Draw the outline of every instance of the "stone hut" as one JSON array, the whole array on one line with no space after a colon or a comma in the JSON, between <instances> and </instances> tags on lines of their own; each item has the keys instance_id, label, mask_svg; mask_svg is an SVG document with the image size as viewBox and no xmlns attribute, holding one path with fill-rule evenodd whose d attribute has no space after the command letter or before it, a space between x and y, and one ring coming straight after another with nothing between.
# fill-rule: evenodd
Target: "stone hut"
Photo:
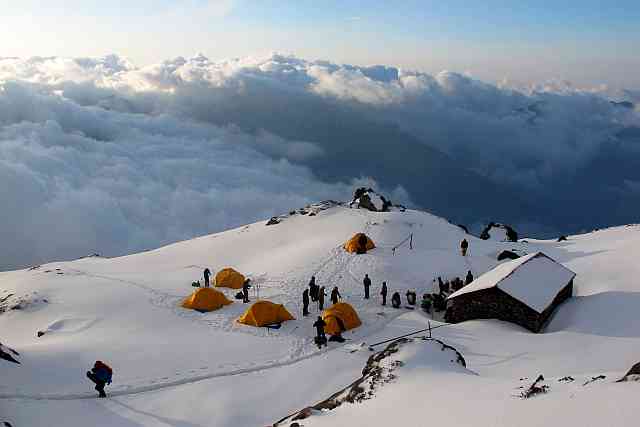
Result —
<instances>
[{"instance_id":1,"label":"stone hut","mask_svg":"<svg viewBox=\"0 0 640 427\"><path fill-rule=\"evenodd\" d=\"M454 323L476 319L497 319L518 324L534 332L540 332L556 307L572 295L575 273L555 261L541 252L537 252L499 265L448 297L445 320Z\"/></svg>"}]
</instances>

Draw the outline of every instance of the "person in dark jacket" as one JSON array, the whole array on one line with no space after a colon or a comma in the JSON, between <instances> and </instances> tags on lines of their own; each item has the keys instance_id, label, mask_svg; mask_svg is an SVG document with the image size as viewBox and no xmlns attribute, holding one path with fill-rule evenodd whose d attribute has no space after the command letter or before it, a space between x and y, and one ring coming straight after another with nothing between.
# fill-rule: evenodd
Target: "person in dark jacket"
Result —
<instances>
[{"instance_id":1,"label":"person in dark jacket","mask_svg":"<svg viewBox=\"0 0 640 427\"><path fill-rule=\"evenodd\" d=\"M327 346L327 339L325 334L324 327L326 326L326 322L325 322L320 315L317 319L315 323L312 325L316 328L317 336L315 337L315 341L319 348L323 347L321 346L323 345Z\"/></svg>"},{"instance_id":2,"label":"person in dark jacket","mask_svg":"<svg viewBox=\"0 0 640 427\"><path fill-rule=\"evenodd\" d=\"M250 302L249 297L249 288L251 287L249 279L246 279L243 284L242 290L243 296L243 303L248 303Z\"/></svg>"},{"instance_id":3,"label":"person in dark jacket","mask_svg":"<svg viewBox=\"0 0 640 427\"><path fill-rule=\"evenodd\" d=\"M466 256L468 249L468 245L469 247L468 241L465 239L463 239L460 245L461 250L461 254L464 258Z\"/></svg>"},{"instance_id":4,"label":"person in dark jacket","mask_svg":"<svg viewBox=\"0 0 640 427\"><path fill-rule=\"evenodd\" d=\"M416 305L417 297L417 295L415 291L413 290L409 290L406 292L406 296L408 305Z\"/></svg>"},{"instance_id":5,"label":"person in dark jacket","mask_svg":"<svg viewBox=\"0 0 640 427\"><path fill-rule=\"evenodd\" d=\"M472 272L469 270L466 276L465 281L465 286L471 283L474 279Z\"/></svg>"},{"instance_id":6,"label":"person in dark jacket","mask_svg":"<svg viewBox=\"0 0 640 427\"><path fill-rule=\"evenodd\" d=\"M443 295L449 292L449 281L443 282L440 277L438 277L439 287L440 294L444 294Z\"/></svg>"},{"instance_id":7,"label":"person in dark jacket","mask_svg":"<svg viewBox=\"0 0 640 427\"><path fill-rule=\"evenodd\" d=\"M394 292L394 293L391 300L393 308L400 308L401 302L401 298L399 292Z\"/></svg>"},{"instance_id":8,"label":"person in dark jacket","mask_svg":"<svg viewBox=\"0 0 640 427\"><path fill-rule=\"evenodd\" d=\"M331 293L331 300L333 305L337 304L339 299L342 299L341 293L340 295L337 285L336 287L334 287Z\"/></svg>"},{"instance_id":9,"label":"person in dark jacket","mask_svg":"<svg viewBox=\"0 0 640 427\"><path fill-rule=\"evenodd\" d=\"M302 295L303 301L303 316L305 316L309 315L309 309L308 311L309 305L309 290L307 289L306 288L303 292L303 297Z\"/></svg>"},{"instance_id":10,"label":"person in dark jacket","mask_svg":"<svg viewBox=\"0 0 640 427\"><path fill-rule=\"evenodd\" d=\"M322 312L324 307L324 300L326 296L326 294L324 286L321 286L318 292L318 308L320 312Z\"/></svg>"},{"instance_id":11,"label":"person in dark jacket","mask_svg":"<svg viewBox=\"0 0 640 427\"><path fill-rule=\"evenodd\" d=\"M211 273L209 269L207 268L206 267L203 274L204 276L205 287L210 287L210 277Z\"/></svg>"},{"instance_id":12,"label":"person in dark jacket","mask_svg":"<svg viewBox=\"0 0 640 427\"><path fill-rule=\"evenodd\" d=\"M99 392L99 398L107 398L104 388L106 384L111 384L112 380L112 369L107 365L103 362L98 360L94 364L93 368L89 371L86 372L86 376L95 383L95 390Z\"/></svg>"},{"instance_id":13,"label":"person in dark jacket","mask_svg":"<svg viewBox=\"0 0 640 427\"><path fill-rule=\"evenodd\" d=\"M385 306L386 306L386 299L388 290L387 287L386 281L383 281L381 290L380 294L382 297L382 305Z\"/></svg>"},{"instance_id":14,"label":"person in dark jacket","mask_svg":"<svg viewBox=\"0 0 640 427\"><path fill-rule=\"evenodd\" d=\"M315 276L312 276L308 286L309 286L309 293L310 297L313 302L317 301L318 291L319 289L317 285L316 286L316 281Z\"/></svg>"},{"instance_id":15,"label":"person in dark jacket","mask_svg":"<svg viewBox=\"0 0 640 427\"><path fill-rule=\"evenodd\" d=\"M364 295L364 299L368 299L370 298L370 294L369 292L371 284L371 280L368 275L369 274L365 274L365 278L363 280L364 290L365 294Z\"/></svg>"}]
</instances>

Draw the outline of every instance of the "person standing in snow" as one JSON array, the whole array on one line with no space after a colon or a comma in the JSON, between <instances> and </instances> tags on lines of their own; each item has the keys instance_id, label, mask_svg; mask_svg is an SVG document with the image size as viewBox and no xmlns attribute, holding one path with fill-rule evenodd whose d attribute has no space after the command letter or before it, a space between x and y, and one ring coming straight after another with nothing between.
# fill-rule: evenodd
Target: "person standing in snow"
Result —
<instances>
[{"instance_id":1,"label":"person standing in snow","mask_svg":"<svg viewBox=\"0 0 640 427\"><path fill-rule=\"evenodd\" d=\"M95 383L95 390L99 392L99 398L107 398L104 388L106 384L111 384L112 380L112 376L113 372L111 368L103 362L98 360L94 364L93 368L89 371L86 372L86 376Z\"/></svg>"},{"instance_id":2,"label":"person standing in snow","mask_svg":"<svg viewBox=\"0 0 640 427\"><path fill-rule=\"evenodd\" d=\"M337 285L336 287L334 287L331 293L331 300L333 305L337 304L339 299L342 299L341 293L340 295Z\"/></svg>"},{"instance_id":3,"label":"person standing in snow","mask_svg":"<svg viewBox=\"0 0 640 427\"><path fill-rule=\"evenodd\" d=\"M326 322L323 320L321 316L318 316L317 320L313 325L316 329L317 335L315 339L315 341L318 346L318 348L321 348L324 343L325 347L327 344L327 339L325 334L324 327L326 326Z\"/></svg>"},{"instance_id":4,"label":"person standing in snow","mask_svg":"<svg viewBox=\"0 0 640 427\"><path fill-rule=\"evenodd\" d=\"M386 281L383 281L382 286L382 288L380 294L382 297L382 305L385 306L386 306L386 299L388 290L387 287Z\"/></svg>"},{"instance_id":5,"label":"person standing in snow","mask_svg":"<svg viewBox=\"0 0 640 427\"><path fill-rule=\"evenodd\" d=\"M318 297L318 308L320 312L322 312L324 307L324 300L326 296L325 290L324 286L323 286L319 288Z\"/></svg>"},{"instance_id":6,"label":"person standing in snow","mask_svg":"<svg viewBox=\"0 0 640 427\"><path fill-rule=\"evenodd\" d=\"M210 277L211 273L209 269L207 268L206 267L203 274L204 276L205 287L210 287Z\"/></svg>"},{"instance_id":7,"label":"person standing in snow","mask_svg":"<svg viewBox=\"0 0 640 427\"><path fill-rule=\"evenodd\" d=\"M417 295L415 291L413 290L408 290L406 293L407 303L410 305L416 305Z\"/></svg>"},{"instance_id":8,"label":"person standing in snow","mask_svg":"<svg viewBox=\"0 0 640 427\"><path fill-rule=\"evenodd\" d=\"M467 253L468 247L469 245L467 240L465 239L463 239L460 245L461 251L462 256L465 257Z\"/></svg>"},{"instance_id":9,"label":"person standing in snow","mask_svg":"<svg viewBox=\"0 0 640 427\"><path fill-rule=\"evenodd\" d=\"M466 276L465 281L465 286L470 284L474 279L472 272L469 270Z\"/></svg>"},{"instance_id":10,"label":"person standing in snow","mask_svg":"<svg viewBox=\"0 0 640 427\"><path fill-rule=\"evenodd\" d=\"M401 298L399 292L394 292L394 293L391 300L393 308L397 308L396 309L400 308L401 302Z\"/></svg>"},{"instance_id":11,"label":"person standing in snow","mask_svg":"<svg viewBox=\"0 0 640 427\"><path fill-rule=\"evenodd\" d=\"M313 302L317 301L318 286L316 284L315 279L316 281L315 276L312 276L308 286L309 286L309 294Z\"/></svg>"},{"instance_id":12,"label":"person standing in snow","mask_svg":"<svg viewBox=\"0 0 640 427\"><path fill-rule=\"evenodd\" d=\"M246 279L243 284L242 289L243 299L243 303L250 303L249 296L250 280L248 279Z\"/></svg>"},{"instance_id":13,"label":"person standing in snow","mask_svg":"<svg viewBox=\"0 0 640 427\"><path fill-rule=\"evenodd\" d=\"M369 274L365 274L365 278L363 279L364 291L364 299L369 299L369 292L371 284L371 280L368 275Z\"/></svg>"},{"instance_id":14,"label":"person standing in snow","mask_svg":"<svg viewBox=\"0 0 640 427\"><path fill-rule=\"evenodd\" d=\"M309 305L309 290L307 289L306 288L303 292L303 297L302 295L303 303L303 316L305 316L309 315L309 309L308 311Z\"/></svg>"}]
</instances>

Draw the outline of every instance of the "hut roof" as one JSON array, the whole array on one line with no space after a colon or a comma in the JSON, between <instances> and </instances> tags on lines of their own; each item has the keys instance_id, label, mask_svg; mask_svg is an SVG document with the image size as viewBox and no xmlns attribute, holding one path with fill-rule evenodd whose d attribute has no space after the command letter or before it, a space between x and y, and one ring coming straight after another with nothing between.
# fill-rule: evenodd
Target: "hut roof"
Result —
<instances>
[{"instance_id":1,"label":"hut roof","mask_svg":"<svg viewBox=\"0 0 640 427\"><path fill-rule=\"evenodd\" d=\"M575 273L552 259L541 252L537 252L501 264L479 277L468 285L450 295L447 299L452 299L461 295L485 289L496 287L540 313L544 311L552 302L558 293L575 277Z\"/></svg>"}]
</instances>

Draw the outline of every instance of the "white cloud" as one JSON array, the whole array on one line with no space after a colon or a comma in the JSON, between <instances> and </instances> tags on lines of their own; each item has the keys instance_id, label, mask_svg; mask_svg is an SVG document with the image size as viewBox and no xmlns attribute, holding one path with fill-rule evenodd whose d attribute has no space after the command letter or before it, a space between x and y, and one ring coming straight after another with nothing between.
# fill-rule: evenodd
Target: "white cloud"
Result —
<instances>
[{"instance_id":1,"label":"white cloud","mask_svg":"<svg viewBox=\"0 0 640 427\"><path fill-rule=\"evenodd\" d=\"M213 62L201 55L188 59L180 57L140 69L121 57L0 59L0 179L11 184L0 189L0 196L10 204L0 235L19 249L0 254L6 265L58 256L75 256L87 252L124 253L266 217L299 204L352 191L344 182L370 174L388 189L402 185L408 192L394 194L454 217L459 211L449 209L436 187L464 188L465 182L455 182L443 171L473 169L499 186L522 188L534 207L529 218L515 218L522 223L543 219L560 228L570 220L544 208L549 199L569 202L579 196L587 212L573 216L602 213L611 187L624 188L640 178L615 164L591 170L593 162L606 162L608 152L625 161L636 161L638 150L634 131L620 132L640 126L640 110L610 103L601 90L587 91L560 82L516 89L509 85L493 86L457 73L443 72L433 76L386 66L356 67L276 55ZM394 137L403 137L403 151L397 157L412 161L420 142L450 155L449 163L436 156L435 163L419 167L441 169L444 182L422 181L433 176L404 168L403 161L383 165L386 169L347 170L341 165L362 162L361 153L395 154L399 143ZM603 186L591 181L588 197L576 177L602 175ZM638 102L637 92L625 91L615 99ZM619 218L617 211L601 217ZM388 134L388 125L400 129Z\"/></svg>"}]
</instances>

